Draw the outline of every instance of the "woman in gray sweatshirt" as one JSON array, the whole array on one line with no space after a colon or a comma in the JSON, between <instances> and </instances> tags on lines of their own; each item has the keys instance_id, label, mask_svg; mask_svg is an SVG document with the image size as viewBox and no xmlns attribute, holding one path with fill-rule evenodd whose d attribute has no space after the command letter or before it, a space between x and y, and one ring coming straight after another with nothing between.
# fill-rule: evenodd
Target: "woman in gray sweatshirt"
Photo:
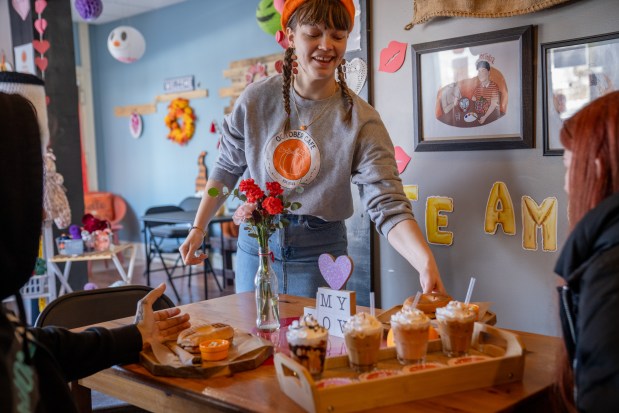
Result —
<instances>
[{"instance_id":1,"label":"woman in gray sweatshirt","mask_svg":"<svg viewBox=\"0 0 619 413\"><path fill-rule=\"evenodd\" d=\"M417 269L424 292L438 291L445 292L435 260L413 216L410 202L404 194L394 155L394 148L387 131L375 109L360 98L346 86L343 67L347 41L354 22L353 0L287 0L282 8L282 23L290 46L286 51L282 73L250 84L235 103L233 110L224 121L220 153L205 189L233 188L240 177L251 178L263 189L267 182L275 181L285 188L304 187L304 192L291 195L290 200L301 203L302 207L286 217L290 224L270 238L269 246L275 257L274 268L279 280L280 292L294 295L315 296L317 287L326 285L318 268L318 256L323 253L339 256L347 253L345 220L353 214L351 182L357 185L362 203L377 229L404 258ZM206 226L224 200L204 194L194 222L194 227L180 249L186 264L199 264L207 256L198 252ZM258 262L258 242L241 229L238 242L235 286L237 292L251 291Z\"/></svg>"}]
</instances>

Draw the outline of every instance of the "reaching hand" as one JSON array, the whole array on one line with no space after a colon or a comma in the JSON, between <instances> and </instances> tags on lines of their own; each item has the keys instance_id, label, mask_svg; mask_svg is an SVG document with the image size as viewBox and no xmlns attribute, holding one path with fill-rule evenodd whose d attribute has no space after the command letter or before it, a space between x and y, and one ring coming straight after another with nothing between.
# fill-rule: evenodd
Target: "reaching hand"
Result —
<instances>
[{"instance_id":1,"label":"reaching hand","mask_svg":"<svg viewBox=\"0 0 619 413\"><path fill-rule=\"evenodd\" d=\"M146 349L154 341L161 342L167 340L175 339L179 332L190 327L189 318L188 314L179 315L181 310L175 307L154 312L152 306L157 299L165 292L166 285L163 283L151 291L142 299L138 303L135 319L135 323L142 337L143 349Z\"/></svg>"},{"instance_id":2,"label":"reaching hand","mask_svg":"<svg viewBox=\"0 0 619 413\"><path fill-rule=\"evenodd\" d=\"M185 265L194 265L201 264L209 255L199 250L202 246L203 242L203 235L197 230L195 230L190 232L185 240L179 249L183 260Z\"/></svg>"},{"instance_id":3,"label":"reaching hand","mask_svg":"<svg viewBox=\"0 0 619 413\"><path fill-rule=\"evenodd\" d=\"M424 293L430 293L434 291L438 292L442 294L447 294L443 284L437 267L432 267L420 272L420 282Z\"/></svg>"}]
</instances>

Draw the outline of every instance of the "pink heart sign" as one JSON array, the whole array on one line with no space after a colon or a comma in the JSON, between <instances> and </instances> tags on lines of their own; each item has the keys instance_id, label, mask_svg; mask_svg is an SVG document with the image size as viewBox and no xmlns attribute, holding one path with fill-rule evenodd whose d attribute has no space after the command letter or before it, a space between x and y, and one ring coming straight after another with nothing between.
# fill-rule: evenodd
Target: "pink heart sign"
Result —
<instances>
[{"instance_id":1,"label":"pink heart sign","mask_svg":"<svg viewBox=\"0 0 619 413\"><path fill-rule=\"evenodd\" d=\"M12 0L12 4L14 9L24 21L25 21L31 9L30 2L30 0Z\"/></svg>"},{"instance_id":2,"label":"pink heart sign","mask_svg":"<svg viewBox=\"0 0 619 413\"><path fill-rule=\"evenodd\" d=\"M354 267L352 259L348 256L344 255L340 256L335 259L331 254L324 253L319 256L318 265L322 275L332 289L339 290L344 286L352 274L353 269Z\"/></svg>"}]
</instances>

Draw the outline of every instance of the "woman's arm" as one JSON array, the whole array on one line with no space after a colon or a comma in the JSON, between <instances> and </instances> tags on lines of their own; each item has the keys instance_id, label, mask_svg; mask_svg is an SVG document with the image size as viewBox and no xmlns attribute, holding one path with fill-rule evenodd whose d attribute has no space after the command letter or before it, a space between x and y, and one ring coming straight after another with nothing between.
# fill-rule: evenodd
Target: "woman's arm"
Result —
<instances>
[{"instance_id":1,"label":"woman's arm","mask_svg":"<svg viewBox=\"0 0 619 413\"><path fill-rule=\"evenodd\" d=\"M425 294L434 291L438 291L444 294L446 293L439 271L432 253L416 221L411 219L407 219L400 222L393 227L387 235L388 242L419 272L421 286Z\"/></svg>"},{"instance_id":2,"label":"woman's arm","mask_svg":"<svg viewBox=\"0 0 619 413\"><path fill-rule=\"evenodd\" d=\"M196 265L201 263L209 256L204 252L197 256L195 255L195 251L199 250L202 246L208 224L218 209L224 202L225 198L219 196L215 197L208 195L208 189L215 188L221 192L224 185L223 183L209 179L206 186L204 193L194 220L193 226L199 228L190 230L187 237L179 249L183 260L186 265Z\"/></svg>"}]
</instances>

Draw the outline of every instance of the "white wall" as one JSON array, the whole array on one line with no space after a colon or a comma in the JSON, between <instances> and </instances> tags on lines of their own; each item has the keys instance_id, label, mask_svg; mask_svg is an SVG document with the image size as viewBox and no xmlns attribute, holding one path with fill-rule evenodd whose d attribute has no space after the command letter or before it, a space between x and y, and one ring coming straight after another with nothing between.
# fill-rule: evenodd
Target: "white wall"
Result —
<instances>
[{"instance_id":1,"label":"white wall","mask_svg":"<svg viewBox=\"0 0 619 413\"><path fill-rule=\"evenodd\" d=\"M436 195L448 196L454 199L454 212L448 214L449 230L454 232L453 246L432 246L448 292L457 299L464 299L470 276L478 278L472 301L492 301L499 326L545 334L559 334L557 318L554 266L560 252L543 252L540 245L537 251L526 251L522 249L521 197L528 194L539 203L547 197L557 197L559 205L558 241L561 248L567 235L566 198L563 192L563 169L561 157L543 157L541 65L539 44L611 32L619 30L619 2L615 0L581 0L533 14L500 19L440 18L407 31L402 28L411 20L412 2L408 0L374 0L372 19L373 64L372 73L374 103L390 133L395 145L400 145L413 159L402 175L404 184L419 184L419 199L413 207L421 227L425 226L425 204L427 196ZM518 150L437 152L414 153L413 148L413 89L410 45L521 26L536 25L534 62L535 66L535 148ZM401 302L419 288L416 272L381 238L380 243L381 297L383 309ZM492 184L500 180L507 184L516 210L517 232L515 236L504 235L499 228L496 235L486 235L483 230L485 207ZM409 43L405 64L398 72L391 74L377 71L381 50L392 40Z\"/></svg>"}]
</instances>

